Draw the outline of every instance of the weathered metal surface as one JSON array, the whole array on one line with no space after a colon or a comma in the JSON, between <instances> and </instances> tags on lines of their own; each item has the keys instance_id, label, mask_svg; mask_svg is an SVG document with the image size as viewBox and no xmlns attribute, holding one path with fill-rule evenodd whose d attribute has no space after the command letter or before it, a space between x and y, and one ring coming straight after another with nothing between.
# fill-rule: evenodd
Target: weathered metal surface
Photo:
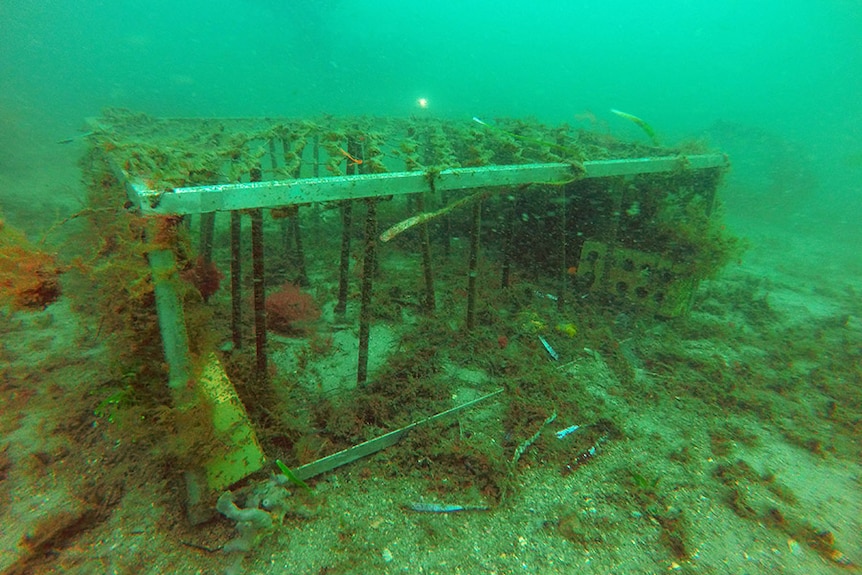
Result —
<instances>
[{"instance_id":1,"label":"weathered metal surface","mask_svg":"<svg viewBox=\"0 0 862 575\"><path fill-rule=\"evenodd\" d=\"M578 167L563 163L530 164L447 169L435 173L413 172L400 172L214 185L178 188L165 191L150 190L138 183L130 184L131 198L144 214L176 215L260 208L274 208L297 204L420 193L432 190L468 190L480 188L513 187L529 184L556 184L583 178L596 178L727 166L727 157L721 154L698 155L588 161L583 164L583 171Z\"/></svg>"}]
</instances>

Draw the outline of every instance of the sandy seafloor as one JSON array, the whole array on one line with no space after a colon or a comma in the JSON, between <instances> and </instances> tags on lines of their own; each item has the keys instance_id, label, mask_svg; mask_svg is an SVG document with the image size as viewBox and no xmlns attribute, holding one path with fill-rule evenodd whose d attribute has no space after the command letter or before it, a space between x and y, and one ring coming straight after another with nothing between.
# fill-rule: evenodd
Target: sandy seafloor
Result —
<instances>
[{"instance_id":1,"label":"sandy seafloor","mask_svg":"<svg viewBox=\"0 0 862 575\"><path fill-rule=\"evenodd\" d=\"M600 354L585 351L561 362L571 381L612 411L626 438L608 444L588 463L564 477L556 465L543 465L541 441L524 454L515 495L493 510L451 514L416 514L403 505L428 499L428 485L448 478L399 471L386 452L327 474L313 483L313 497L297 494L285 521L244 556L237 573L615 574L682 573L725 574L826 574L843 572L862 563L862 467L859 457L859 397L862 366L862 267L854 246L829 237L731 216L731 227L752 245L742 260L702 286L689 319L651 326L623 342L634 365L636 390L623 388ZM71 406L80 405L82 391L110 371L110 359L93 335L96 320L75 315L64 297L43 312L0 314L0 573L223 573L236 561L215 549L233 537L233 523L223 520L192 528L185 523L182 487L146 465L147 451L110 441L97 417L70 418ZM5 172L2 185L15 194L4 201L5 218L38 236L53 220L76 210L80 193L72 149L44 170ZM695 372L683 366L710 364L738 387L748 387L769 406L769 418L756 409L725 410L708 399L709 376L685 382ZM499 409L491 402L460 417L461 432L477 438L498 434ZM683 517L686 559L676 558L656 517ZM452 366L453 377L463 377L464 398L496 386L484 376ZM756 367L768 357L804 352L802 357L787 357L783 369ZM803 536L816 531L829 538L834 548L825 552ZM80 492L103 484L101 504L81 501ZM649 485L621 477L624 469L635 469ZM29 189L38 202L21 197ZM660 347L674 340L673 353Z\"/></svg>"}]
</instances>

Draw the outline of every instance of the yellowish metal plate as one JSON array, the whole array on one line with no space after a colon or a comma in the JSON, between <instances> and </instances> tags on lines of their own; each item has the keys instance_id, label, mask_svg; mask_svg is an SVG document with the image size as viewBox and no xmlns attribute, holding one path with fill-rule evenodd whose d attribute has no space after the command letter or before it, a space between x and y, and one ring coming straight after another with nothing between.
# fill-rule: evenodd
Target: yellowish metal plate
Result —
<instances>
[{"instance_id":1,"label":"yellowish metal plate","mask_svg":"<svg viewBox=\"0 0 862 575\"><path fill-rule=\"evenodd\" d=\"M201 392L212 404L213 426L216 434L222 436L224 451L213 456L204 464L207 487L215 491L222 490L262 468L265 461L265 457L245 410L226 372L217 358L213 353L202 373L199 382Z\"/></svg>"}]
</instances>

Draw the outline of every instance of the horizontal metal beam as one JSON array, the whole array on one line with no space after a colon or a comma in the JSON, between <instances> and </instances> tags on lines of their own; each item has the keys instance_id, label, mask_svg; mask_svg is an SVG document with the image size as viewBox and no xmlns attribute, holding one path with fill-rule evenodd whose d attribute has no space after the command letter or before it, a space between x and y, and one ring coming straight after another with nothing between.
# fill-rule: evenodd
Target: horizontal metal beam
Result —
<instances>
[{"instance_id":1,"label":"horizontal metal beam","mask_svg":"<svg viewBox=\"0 0 862 575\"><path fill-rule=\"evenodd\" d=\"M260 208L273 208L291 205L418 193L434 190L467 190L480 188L513 187L528 184L557 184L578 179L723 167L727 165L727 157L721 154L588 161L583 163L583 172L576 166L560 163L490 166L448 169L437 172L401 172L200 186L161 191L150 190L140 183L132 183L133 199L141 211L147 214L176 215Z\"/></svg>"},{"instance_id":2,"label":"horizontal metal beam","mask_svg":"<svg viewBox=\"0 0 862 575\"><path fill-rule=\"evenodd\" d=\"M703 155L684 155L649 158L617 159L584 162L585 178L595 178L630 175L688 170L695 170L720 167L725 168L729 166L729 158L724 154L705 154Z\"/></svg>"}]
</instances>

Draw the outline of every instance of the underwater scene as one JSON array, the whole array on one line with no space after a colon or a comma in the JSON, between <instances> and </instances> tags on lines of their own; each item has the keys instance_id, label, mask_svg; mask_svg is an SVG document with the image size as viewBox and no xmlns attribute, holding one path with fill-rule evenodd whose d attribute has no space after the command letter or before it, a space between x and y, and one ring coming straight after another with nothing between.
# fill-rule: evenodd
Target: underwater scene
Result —
<instances>
[{"instance_id":1,"label":"underwater scene","mask_svg":"<svg viewBox=\"0 0 862 575\"><path fill-rule=\"evenodd\" d=\"M0 574L650 574L835 574L859 571L862 560L862 9L851 0L588 2L572 0L435 2L317 0L103 1L4 0L0 11Z\"/></svg>"}]
</instances>

